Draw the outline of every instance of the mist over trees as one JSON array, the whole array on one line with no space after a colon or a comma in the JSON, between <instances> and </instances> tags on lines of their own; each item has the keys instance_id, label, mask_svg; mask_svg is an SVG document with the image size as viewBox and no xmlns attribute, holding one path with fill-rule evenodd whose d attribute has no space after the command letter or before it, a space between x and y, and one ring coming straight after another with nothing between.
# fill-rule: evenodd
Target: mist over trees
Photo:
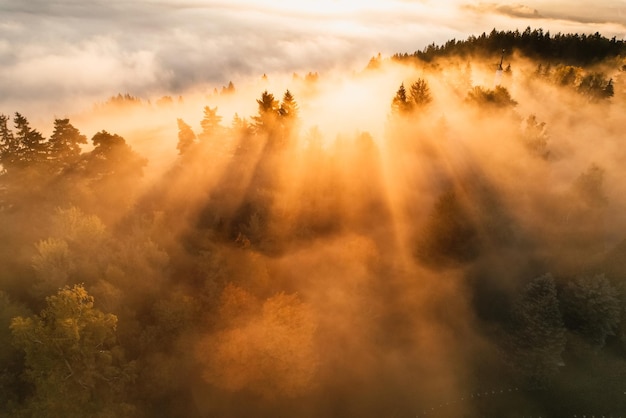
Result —
<instances>
[{"instance_id":1,"label":"mist over trees","mask_svg":"<svg viewBox=\"0 0 626 418\"><path fill-rule=\"evenodd\" d=\"M121 93L95 109L96 115L116 110L131 119L131 109L144 109L156 119L168 114L170 164L147 180L146 172L157 163L136 150L157 146L119 132L115 126L100 126L87 136L71 118L54 118L47 138L21 113L0 116L0 342L0 417L170 417L467 416L616 416L626 410L626 231L624 188L620 170L626 157L622 146L625 54L623 42L596 35L556 35L528 29L523 32L493 32L408 54L373 58L354 82L390 85L367 99L385 109L365 116L385 120L380 135L365 127L329 136L310 103L338 101L342 120L360 116L345 102L339 85L334 96L324 92L324 74L311 73L276 91L266 77L248 106L254 113L225 112L242 91L231 82L192 112L183 113L182 101L165 96L154 103ZM496 65L504 48L506 69Z\"/></svg>"}]
</instances>

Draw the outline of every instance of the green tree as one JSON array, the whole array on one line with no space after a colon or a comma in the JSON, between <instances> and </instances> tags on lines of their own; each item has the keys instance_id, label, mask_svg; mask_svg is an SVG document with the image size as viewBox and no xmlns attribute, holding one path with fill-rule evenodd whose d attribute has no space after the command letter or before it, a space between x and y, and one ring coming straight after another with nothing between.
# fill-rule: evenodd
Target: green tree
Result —
<instances>
[{"instance_id":1,"label":"green tree","mask_svg":"<svg viewBox=\"0 0 626 418\"><path fill-rule=\"evenodd\" d=\"M191 149L196 142L196 136L190 126L181 119L179 118L177 119L178 129L178 138L177 149L180 155L184 154Z\"/></svg>"},{"instance_id":2,"label":"green tree","mask_svg":"<svg viewBox=\"0 0 626 418\"><path fill-rule=\"evenodd\" d=\"M564 287L561 298L565 324L568 329L577 336L581 338L593 347L600 348L604 346L607 336L615 334L621 315L621 307L617 292L603 274L580 276L568 282Z\"/></svg>"},{"instance_id":3,"label":"green tree","mask_svg":"<svg viewBox=\"0 0 626 418\"><path fill-rule=\"evenodd\" d=\"M54 124L54 131L49 141L50 153L50 159L62 168L66 167L76 161L80 155L81 151L80 144L86 144L87 140L86 136L81 134L78 129L71 124L68 119L55 119Z\"/></svg>"},{"instance_id":4,"label":"green tree","mask_svg":"<svg viewBox=\"0 0 626 418\"><path fill-rule=\"evenodd\" d=\"M130 416L133 412L131 406L124 401L126 387L132 382L134 373L132 364L125 361L121 347L117 343L115 332L117 323L116 315L103 313L94 307L94 300L81 285L60 289L57 294L46 298L47 306L39 315L27 318L19 316L13 319L10 327L14 345L25 353L25 364L24 377L34 388L24 407L25 415L35 417L99 417Z\"/></svg>"},{"instance_id":5,"label":"green tree","mask_svg":"<svg viewBox=\"0 0 626 418\"><path fill-rule=\"evenodd\" d=\"M560 310L555 282L550 274L546 274L531 281L522 291L513 303L512 312L512 331L508 342L510 346L507 351L517 372L521 374L522 378L531 388L545 388L558 373L559 367L563 365L561 356L565 348L566 341L564 324Z\"/></svg>"},{"instance_id":6,"label":"green tree","mask_svg":"<svg viewBox=\"0 0 626 418\"><path fill-rule=\"evenodd\" d=\"M17 415L15 410L18 406L19 399L27 392L28 386L20 378L24 365L24 357L20 350L9 343L11 340L11 334L10 325L13 318L22 315L28 315L29 313L25 307L11 300L5 292L0 291L0 341L4 342L0 347L0 417L8 417Z\"/></svg>"}]
</instances>

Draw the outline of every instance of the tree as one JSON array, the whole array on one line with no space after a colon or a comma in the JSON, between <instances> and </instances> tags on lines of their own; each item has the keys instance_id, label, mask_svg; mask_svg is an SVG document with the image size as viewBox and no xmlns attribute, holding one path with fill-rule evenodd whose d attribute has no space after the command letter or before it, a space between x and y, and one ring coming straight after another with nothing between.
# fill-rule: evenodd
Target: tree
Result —
<instances>
[{"instance_id":1,"label":"tree","mask_svg":"<svg viewBox=\"0 0 626 418\"><path fill-rule=\"evenodd\" d=\"M469 91L467 96L466 101L481 106L488 106L496 108L505 109L516 106L517 102L511 98L509 91L505 87L497 86L492 90L483 88L479 86L475 86L472 90Z\"/></svg>"},{"instance_id":2,"label":"tree","mask_svg":"<svg viewBox=\"0 0 626 418\"><path fill-rule=\"evenodd\" d=\"M442 194L437 200L420 239L416 255L423 261L429 265L435 267L465 263L473 260L479 255L481 247L481 241L478 228L472 215L452 188Z\"/></svg>"},{"instance_id":3,"label":"tree","mask_svg":"<svg viewBox=\"0 0 626 418\"><path fill-rule=\"evenodd\" d=\"M581 173L574 183L574 189L577 194L587 206L596 208L605 206L608 200L604 188L604 180L605 170L601 167L594 163L592 163L585 172Z\"/></svg>"},{"instance_id":4,"label":"tree","mask_svg":"<svg viewBox=\"0 0 626 418\"><path fill-rule=\"evenodd\" d=\"M592 101L596 101L602 99L607 99L613 96L614 91L612 80L613 79L607 80L603 73L590 73L583 77L577 88L578 92L585 96Z\"/></svg>"},{"instance_id":5,"label":"tree","mask_svg":"<svg viewBox=\"0 0 626 418\"><path fill-rule=\"evenodd\" d=\"M271 135L276 128L279 112L279 102L273 97L275 96L266 90L261 94L261 99L257 99L258 109L258 116L253 116L254 126L257 133L263 132Z\"/></svg>"},{"instance_id":6,"label":"tree","mask_svg":"<svg viewBox=\"0 0 626 418\"><path fill-rule=\"evenodd\" d=\"M290 91L286 90L279 108L278 110L284 131L284 135L288 137L292 134L297 125L299 112L299 108L297 103L294 97Z\"/></svg>"},{"instance_id":7,"label":"tree","mask_svg":"<svg viewBox=\"0 0 626 418\"><path fill-rule=\"evenodd\" d=\"M559 367L563 365L561 356L565 348L565 330L557 296L557 289L553 278L549 273L530 281L512 304L512 330L508 344L507 355L511 357L514 367L528 385L533 388L545 388L558 373Z\"/></svg>"},{"instance_id":8,"label":"tree","mask_svg":"<svg viewBox=\"0 0 626 418\"><path fill-rule=\"evenodd\" d=\"M25 364L24 377L33 387L33 391L25 406L26 415L34 417L91 417L131 416L132 408L124 400L126 386L133 381L133 364L125 361L121 347L117 343L115 334L117 319L115 315L103 313L94 307L94 300L81 285L65 287L46 299L47 306L37 315L27 318L19 316L13 319L10 327L14 345L25 353Z\"/></svg>"},{"instance_id":9,"label":"tree","mask_svg":"<svg viewBox=\"0 0 626 418\"><path fill-rule=\"evenodd\" d=\"M80 155L81 151L80 145L88 143L86 136L81 134L78 129L71 124L68 119L55 119L54 124L54 131L49 141L50 156L51 160L62 168L76 161Z\"/></svg>"},{"instance_id":10,"label":"tree","mask_svg":"<svg viewBox=\"0 0 626 418\"><path fill-rule=\"evenodd\" d=\"M409 97L411 104L413 108L420 108L424 107L432 102L432 97L430 93L430 89L428 85L425 80L419 78L417 81L411 84L409 92Z\"/></svg>"},{"instance_id":11,"label":"tree","mask_svg":"<svg viewBox=\"0 0 626 418\"><path fill-rule=\"evenodd\" d=\"M131 173L139 175L143 174L143 168L146 164L146 160L137 155L128 145L123 137L116 134L111 134L104 130L95 134L92 139L94 147L89 156L97 175L104 175L118 173Z\"/></svg>"},{"instance_id":12,"label":"tree","mask_svg":"<svg viewBox=\"0 0 626 418\"><path fill-rule=\"evenodd\" d=\"M529 152L538 157L546 159L549 158L550 152L548 149L548 143L549 137L546 130L546 122L539 122L534 114L530 114L526 120L522 135L523 142Z\"/></svg>"},{"instance_id":13,"label":"tree","mask_svg":"<svg viewBox=\"0 0 626 418\"><path fill-rule=\"evenodd\" d=\"M620 303L616 289L610 283L603 274L579 276L566 284L563 290L561 300L566 327L593 347L600 348L604 346L607 336L614 335L620 321L621 311Z\"/></svg>"},{"instance_id":14,"label":"tree","mask_svg":"<svg viewBox=\"0 0 626 418\"><path fill-rule=\"evenodd\" d=\"M223 117L217 115L217 105L214 109L208 106L204 106L204 115L201 121L202 133L199 135L200 139L206 139L218 133L221 128L220 124Z\"/></svg>"},{"instance_id":15,"label":"tree","mask_svg":"<svg viewBox=\"0 0 626 418\"><path fill-rule=\"evenodd\" d=\"M285 95L284 93L283 99L280 105L279 112L280 116L287 120L292 121L298 118L299 109L294 97L290 91L286 89Z\"/></svg>"},{"instance_id":16,"label":"tree","mask_svg":"<svg viewBox=\"0 0 626 418\"><path fill-rule=\"evenodd\" d=\"M407 93L403 83L402 83L392 101L392 112L395 114L405 114L411 111L411 105L408 100Z\"/></svg>"},{"instance_id":17,"label":"tree","mask_svg":"<svg viewBox=\"0 0 626 418\"><path fill-rule=\"evenodd\" d=\"M15 134L15 139L18 145L18 158L21 163L27 165L35 164L43 162L47 159L48 147L44 137L38 131L31 128L27 119L19 113L17 111L14 118Z\"/></svg>"},{"instance_id":18,"label":"tree","mask_svg":"<svg viewBox=\"0 0 626 418\"><path fill-rule=\"evenodd\" d=\"M19 144L8 125L9 117L5 115L0 115L0 165L1 163L4 171L9 170L17 161L19 153Z\"/></svg>"},{"instance_id":19,"label":"tree","mask_svg":"<svg viewBox=\"0 0 626 418\"><path fill-rule=\"evenodd\" d=\"M190 126L181 119L179 118L177 119L178 129L178 138L177 149L180 155L185 154L196 142L196 136Z\"/></svg>"},{"instance_id":20,"label":"tree","mask_svg":"<svg viewBox=\"0 0 626 418\"><path fill-rule=\"evenodd\" d=\"M23 306L11 300L5 292L0 291L0 341L5 342L0 347L0 417L4 417L15 416L19 399L28 391L28 386L20 378L23 368L23 356L20 350L9 343L11 340L11 334L10 325L13 318L22 315L28 315L29 311Z\"/></svg>"}]
</instances>

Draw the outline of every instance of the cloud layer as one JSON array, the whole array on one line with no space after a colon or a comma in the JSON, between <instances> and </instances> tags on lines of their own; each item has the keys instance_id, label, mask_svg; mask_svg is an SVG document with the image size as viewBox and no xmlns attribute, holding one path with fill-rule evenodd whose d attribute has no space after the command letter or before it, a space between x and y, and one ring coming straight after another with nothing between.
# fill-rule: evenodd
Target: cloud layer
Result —
<instances>
[{"instance_id":1,"label":"cloud layer","mask_svg":"<svg viewBox=\"0 0 626 418\"><path fill-rule=\"evenodd\" d=\"M178 94L198 85L222 85L230 80L259 76L264 73L315 71L327 71L334 68L361 68L374 53L412 52L433 42L440 43L452 38L463 39L470 35L492 30L522 29L529 25L553 31L601 32L608 36L624 37L626 20L617 1L591 4L531 1L527 4L507 3L462 3L457 1L399 0L361 3L343 0L304 1L300 2L237 0L230 1L170 0L105 1L101 0L36 0L30 1L0 0L0 101L0 112L9 113L18 110L60 114L121 92L145 97L163 94Z\"/></svg>"}]
</instances>

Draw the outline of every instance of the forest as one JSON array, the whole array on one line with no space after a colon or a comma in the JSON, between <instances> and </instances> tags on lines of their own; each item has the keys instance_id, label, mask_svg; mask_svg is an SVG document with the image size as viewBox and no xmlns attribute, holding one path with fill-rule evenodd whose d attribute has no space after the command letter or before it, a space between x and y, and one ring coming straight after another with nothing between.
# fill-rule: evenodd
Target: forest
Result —
<instances>
[{"instance_id":1,"label":"forest","mask_svg":"<svg viewBox=\"0 0 626 418\"><path fill-rule=\"evenodd\" d=\"M493 32L416 52L373 57L363 69L351 74L264 75L253 81L237 80L194 96L138 98L129 93L117 94L82 114L57 117L41 128L16 109L0 116L0 417L525 417L624 416L626 409L626 196L624 133L626 96L626 48L623 42L596 35L551 34L529 29L523 32Z\"/></svg>"}]
</instances>

